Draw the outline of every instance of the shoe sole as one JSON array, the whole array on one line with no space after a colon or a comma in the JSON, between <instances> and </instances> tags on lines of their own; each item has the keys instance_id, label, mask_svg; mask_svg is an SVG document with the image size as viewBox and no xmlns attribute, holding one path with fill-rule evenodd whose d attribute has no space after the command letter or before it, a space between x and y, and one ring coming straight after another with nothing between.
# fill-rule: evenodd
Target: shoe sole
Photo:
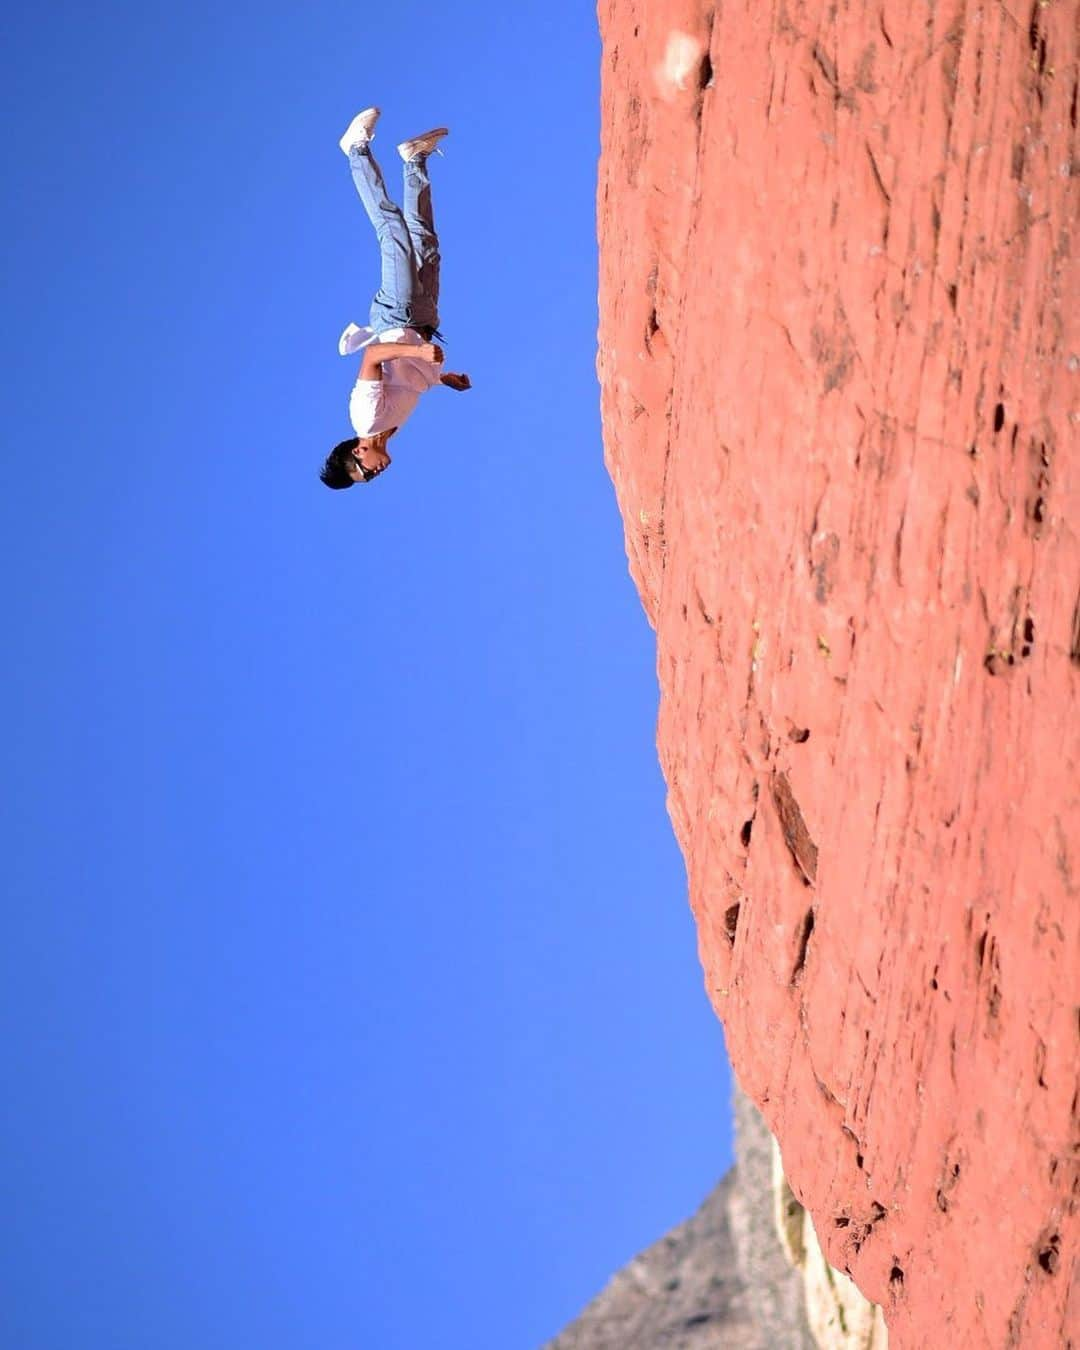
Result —
<instances>
[{"instance_id":1,"label":"shoe sole","mask_svg":"<svg viewBox=\"0 0 1080 1350\"><path fill-rule=\"evenodd\" d=\"M363 110L353 118L339 142L339 146L347 153L352 144L356 144L373 139L374 132L373 128L369 133L358 141L347 144L347 139L353 126L363 118L374 114L376 122L381 113L381 109L376 106L372 106Z\"/></svg>"},{"instance_id":2,"label":"shoe sole","mask_svg":"<svg viewBox=\"0 0 1080 1350\"><path fill-rule=\"evenodd\" d=\"M397 146L398 153L405 159L407 150L411 147L416 146L432 137L442 138L449 135L449 129L444 127L432 129L415 137L408 139Z\"/></svg>"}]
</instances>

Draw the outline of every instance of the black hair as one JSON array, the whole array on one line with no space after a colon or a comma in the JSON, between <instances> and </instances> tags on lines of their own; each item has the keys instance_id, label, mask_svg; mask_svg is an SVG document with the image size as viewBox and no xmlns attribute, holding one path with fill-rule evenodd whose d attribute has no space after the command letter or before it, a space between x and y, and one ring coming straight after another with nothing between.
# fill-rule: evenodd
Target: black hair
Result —
<instances>
[{"instance_id":1,"label":"black hair","mask_svg":"<svg viewBox=\"0 0 1080 1350\"><path fill-rule=\"evenodd\" d=\"M357 462L354 457L354 453L359 445L359 438L355 436L337 444L328 455L320 472L319 477L326 486L333 489L351 488L355 481L350 475L350 471L355 470Z\"/></svg>"}]
</instances>

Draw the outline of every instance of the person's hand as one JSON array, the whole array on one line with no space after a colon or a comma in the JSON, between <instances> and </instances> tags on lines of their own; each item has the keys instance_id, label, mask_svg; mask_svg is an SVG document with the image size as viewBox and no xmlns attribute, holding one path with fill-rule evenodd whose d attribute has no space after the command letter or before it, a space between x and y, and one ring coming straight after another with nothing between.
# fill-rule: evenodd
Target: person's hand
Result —
<instances>
[{"instance_id":1,"label":"person's hand","mask_svg":"<svg viewBox=\"0 0 1080 1350\"><path fill-rule=\"evenodd\" d=\"M471 388L471 381L468 375L463 373L448 373L443 375L443 383L452 388L458 391L465 391Z\"/></svg>"},{"instance_id":2,"label":"person's hand","mask_svg":"<svg viewBox=\"0 0 1080 1350\"><path fill-rule=\"evenodd\" d=\"M420 359L432 364L441 364L444 360L444 353L442 349L438 344L432 343L425 343L418 348L418 354Z\"/></svg>"}]
</instances>

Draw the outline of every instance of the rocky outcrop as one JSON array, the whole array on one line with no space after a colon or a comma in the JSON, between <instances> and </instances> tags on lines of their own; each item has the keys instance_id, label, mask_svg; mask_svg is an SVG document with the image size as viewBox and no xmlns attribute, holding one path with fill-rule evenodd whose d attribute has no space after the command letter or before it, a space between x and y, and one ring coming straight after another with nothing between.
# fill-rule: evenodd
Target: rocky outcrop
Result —
<instances>
[{"instance_id":1,"label":"rocky outcrop","mask_svg":"<svg viewBox=\"0 0 1080 1350\"><path fill-rule=\"evenodd\" d=\"M774 1215L771 1163L772 1140L760 1116L741 1094L736 1095L736 1165L711 1193L697 1213L629 1263L571 1325L549 1344L547 1350L774 1350L815 1350L806 1319L804 1286L781 1244Z\"/></svg>"},{"instance_id":2,"label":"rocky outcrop","mask_svg":"<svg viewBox=\"0 0 1080 1350\"><path fill-rule=\"evenodd\" d=\"M885 1310L893 1346L1061 1346L1077 1335L1077 1067L1080 601L1077 458L1080 429L1080 296L1070 250L1077 223L1078 8L1062 0L1029 3L779 0L600 0L604 45L599 358L606 456L624 518L630 567L658 639L659 745L673 823L686 859L708 993L723 1020L734 1069L780 1142L785 1172L830 1261Z\"/></svg>"},{"instance_id":3,"label":"rocky outcrop","mask_svg":"<svg viewBox=\"0 0 1080 1350\"><path fill-rule=\"evenodd\" d=\"M778 1149L760 1114L743 1094L735 1090L735 1165L693 1217L630 1262L547 1350L781 1350L886 1350L887 1339L878 1308L867 1302L848 1278L832 1269L824 1259L805 1210L793 1196L778 1164Z\"/></svg>"},{"instance_id":4,"label":"rocky outcrop","mask_svg":"<svg viewBox=\"0 0 1080 1350\"><path fill-rule=\"evenodd\" d=\"M736 1181L732 1172L718 1185L695 1215L631 1261L569 1327L547 1345L546 1350L711 1350L720 1345L727 1350L767 1350L755 1326L747 1291L738 1272L728 1214L728 1199Z\"/></svg>"},{"instance_id":5,"label":"rocky outcrop","mask_svg":"<svg viewBox=\"0 0 1080 1350\"><path fill-rule=\"evenodd\" d=\"M771 1146L773 1202L776 1222L785 1254L801 1277L801 1289L806 1317L814 1343L822 1350L886 1350L888 1337L880 1306L868 1302L849 1277L831 1266L824 1255L810 1216L794 1195L784 1175L778 1145L770 1135Z\"/></svg>"},{"instance_id":6,"label":"rocky outcrop","mask_svg":"<svg viewBox=\"0 0 1080 1350\"><path fill-rule=\"evenodd\" d=\"M783 1347L787 1350L813 1350L817 1343L808 1326L805 1288L792 1253L782 1241L783 1222L778 1222L777 1179L774 1173L775 1143L760 1114L742 1091L734 1090L734 1139L737 1183L732 1190L728 1207L739 1273L748 1292L753 1317L763 1348ZM785 1215L786 1223L797 1219L801 1229L804 1212L796 1201L797 1216Z\"/></svg>"}]
</instances>

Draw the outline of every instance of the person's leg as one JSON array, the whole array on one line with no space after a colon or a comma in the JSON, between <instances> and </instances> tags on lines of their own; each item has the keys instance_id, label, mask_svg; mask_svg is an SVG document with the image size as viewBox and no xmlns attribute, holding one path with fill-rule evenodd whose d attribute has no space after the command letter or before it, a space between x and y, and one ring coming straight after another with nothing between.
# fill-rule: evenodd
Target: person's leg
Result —
<instances>
[{"instance_id":1,"label":"person's leg","mask_svg":"<svg viewBox=\"0 0 1080 1350\"><path fill-rule=\"evenodd\" d=\"M440 259L439 242L434 223L430 180L428 175L426 155L420 155L404 162L404 217L410 237L417 266L417 290L414 297L414 308L420 316L419 321L437 328L440 278Z\"/></svg>"},{"instance_id":2,"label":"person's leg","mask_svg":"<svg viewBox=\"0 0 1080 1350\"><path fill-rule=\"evenodd\" d=\"M378 238L381 256L381 286L372 303L372 322L375 327L401 326L409 323L418 283L417 264L408 228L401 210L388 196L380 169L367 144L353 146L349 153L350 169L357 192Z\"/></svg>"}]
</instances>

